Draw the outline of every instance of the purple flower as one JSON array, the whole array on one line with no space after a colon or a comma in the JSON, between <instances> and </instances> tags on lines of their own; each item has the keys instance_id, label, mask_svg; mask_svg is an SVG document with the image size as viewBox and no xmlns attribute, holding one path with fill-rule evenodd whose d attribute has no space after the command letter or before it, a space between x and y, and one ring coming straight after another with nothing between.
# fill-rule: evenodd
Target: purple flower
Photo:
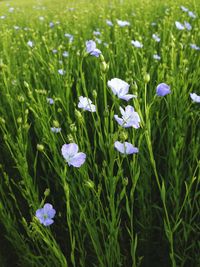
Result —
<instances>
[{"instance_id":1,"label":"purple flower","mask_svg":"<svg viewBox=\"0 0 200 267\"><path fill-rule=\"evenodd\" d=\"M96 43L92 40L88 40L90 41L86 41L86 49L87 53L88 53L93 56L98 57L100 57L98 56L102 53L101 52L100 50L96 48Z\"/></svg>"},{"instance_id":2,"label":"purple flower","mask_svg":"<svg viewBox=\"0 0 200 267\"><path fill-rule=\"evenodd\" d=\"M129 26L130 24L130 22L126 21L118 20L117 18L117 24L121 27Z\"/></svg>"},{"instance_id":3,"label":"purple flower","mask_svg":"<svg viewBox=\"0 0 200 267\"><path fill-rule=\"evenodd\" d=\"M120 153L129 155L130 154L134 154L139 152L138 148L133 146L131 143L126 142L122 143L118 141L117 140L114 144L114 146Z\"/></svg>"},{"instance_id":4,"label":"purple flower","mask_svg":"<svg viewBox=\"0 0 200 267\"><path fill-rule=\"evenodd\" d=\"M120 111L122 116L122 118L119 118L118 115L114 115L115 120L119 123L118 124L125 128L131 127L136 128L136 129L140 127L139 122L140 124L140 118L137 112L135 112L133 107L129 105L125 107L125 111L124 109L120 107Z\"/></svg>"},{"instance_id":5,"label":"purple flower","mask_svg":"<svg viewBox=\"0 0 200 267\"><path fill-rule=\"evenodd\" d=\"M153 33L152 37L156 42L160 42L160 39L158 35L154 34Z\"/></svg>"},{"instance_id":6,"label":"purple flower","mask_svg":"<svg viewBox=\"0 0 200 267\"><path fill-rule=\"evenodd\" d=\"M51 127L51 131L54 133L58 133L61 132L61 128L57 127Z\"/></svg>"},{"instance_id":7,"label":"purple flower","mask_svg":"<svg viewBox=\"0 0 200 267\"><path fill-rule=\"evenodd\" d=\"M176 20L175 25L178 30L184 30L185 28L185 26L179 22L177 21Z\"/></svg>"},{"instance_id":8,"label":"purple flower","mask_svg":"<svg viewBox=\"0 0 200 267\"><path fill-rule=\"evenodd\" d=\"M78 108L81 108L87 111L94 112L96 111L96 107L89 98L81 96L79 98Z\"/></svg>"},{"instance_id":9,"label":"purple flower","mask_svg":"<svg viewBox=\"0 0 200 267\"><path fill-rule=\"evenodd\" d=\"M137 48L142 48L143 46L143 44L136 40L137 41L132 40L131 43L131 44Z\"/></svg>"},{"instance_id":10,"label":"purple flower","mask_svg":"<svg viewBox=\"0 0 200 267\"><path fill-rule=\"evenodd\" d=\"M78 152L78 145L74 143L69 143L71 144L64 144L61 149L62 155L68 164L70 166L79 167L83 164L84 164L86 158L86 154L82 152Z\"/></svg>"},{"instance_id":11,"label":"purple flower","mask_svg":"<svg viewBox=\"0 0 200 267\"><path fill-rule=\"evenodd\" d=\"M115 96L116 94L118 97L119 98L127 101L131 99L132 98L136 97L136 96L131 94L127 94L129 90L130 85L124 81L118 78L114 78L109 81L108 82L107 84L110 89L111 87L111 89Z\"/></svg>"},{"instance_id":12,"label":"purple flower","mask_svg":"<svg viewBox=\"0 0 200 267\"><path fill-rule=\"evenodd\" d=\"M168 85L164 83L160 83L157 87L156 90L156 94L159 96L164 96L171 93L170 86L168 86Z\"/></svg>"},{"instance_id":13,"label":"purple flower","mask_svg":"<svg viewBox=\"0 0 200 267\"><path fill-rule=\"evenodd\" d=\"M190 93L190 96L193 101L193 102L200 103L200 96L199 96L195 93Z\"/></svg>"},{"instance_id":14,"label":"purple flower","mask_svg":"<svg viewBox=\"0 0 200 267\"><path fill-rule=\"evenodd\" d=\"M52 224L54 221L53 219L56 213L55 209L53 209L53 206L51 204L47 203L46 203L43 208L37 210L35 216L39 219L40 223L44 225L44 226L48 226Z\"/></svg>"}]
</instances>

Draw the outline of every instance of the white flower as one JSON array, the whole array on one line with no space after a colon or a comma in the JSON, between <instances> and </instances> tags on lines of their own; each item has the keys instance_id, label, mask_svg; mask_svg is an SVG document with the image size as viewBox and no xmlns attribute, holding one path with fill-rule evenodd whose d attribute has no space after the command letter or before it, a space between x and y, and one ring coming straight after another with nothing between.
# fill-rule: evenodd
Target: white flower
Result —
<instances>
[{"instance_id":1,"label":"white flower","mask_svg":"<svg viewBox=\"0 0 200 267\"><path fill-rule=\"evenodd\" d=\"M79 98L78 108L84 109L84 110L92 112L96 112L96 107L89 98L81 96Z\"/></svg>"},{"instance_id":2,"label":"white flower","mask_svg":"<svg viewBox=\"0 0 200 267\"><path fill-rule=\"evenodd\" d=\"M118 97L119 98L127 101L131 99L132 98L136 97L136 96L131 94L127 94L129 90L130 85L124 81L118 78L114 78L109 81L108 82L107 84L110 89L111 89L115 96L116 94Z\"/></svg>"}]
</instances>

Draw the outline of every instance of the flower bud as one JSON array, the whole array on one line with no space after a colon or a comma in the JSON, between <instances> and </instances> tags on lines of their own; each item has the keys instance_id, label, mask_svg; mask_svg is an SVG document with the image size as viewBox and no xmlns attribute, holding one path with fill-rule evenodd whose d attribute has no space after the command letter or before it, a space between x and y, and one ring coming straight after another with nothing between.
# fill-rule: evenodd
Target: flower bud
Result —
<instances>
[{"instance_id":1,"label":"flower bud","mask_svg":"<svg viewBox=\"0 0 200 267\"><path fill-rule=\"evenodd\" d=\"M121 141L123 142L127 140L128 138L128 133L126 131L122 130L119 135Z\"/></svg>"},{"instance_id":2,"label":"flower bud","mask_svg":"<svg viewBox=\"0 0 200 267\"><path fill-rule=\"evenodd\" d=\"M40 144L37 144L37 150L41 152L44 151L44 145Z\"/></svg>"},{"instance_id":3,"label":"flower bud","mask_svg":"<svg viewBox=\"0 0 200 267\"><path fill-rule=\"evenodd\" d=\"M59 122L57 120L53 120L53 127L59 128L60 126Z\"/></svg>"},{"instance_id":4,"label":"flower bud","mask_svg":"<svg viewBox=\"0 0 200 267\"><path fill-rule=\"evenodd\" d=\"M147 73L145 73L144 76L144 82L147 83L150 81L150 75Z\"/></svg>"}]
</instances>

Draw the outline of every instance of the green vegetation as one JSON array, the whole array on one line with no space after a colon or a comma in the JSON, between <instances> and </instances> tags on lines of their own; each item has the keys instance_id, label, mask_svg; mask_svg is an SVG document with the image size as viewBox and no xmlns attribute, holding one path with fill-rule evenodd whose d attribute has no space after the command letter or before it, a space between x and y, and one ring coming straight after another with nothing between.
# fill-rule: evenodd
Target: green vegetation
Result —
<instances>
[{"instance_id":1,"label":"green vegetation","mask_svg":"<svg viewBox=\"0 0 200 267\"><path fill-rule=\"evenodd\" d=\"M24 1L0 1L0 166L0 267L7 267L147 267L200 267L200 190L200 104L192 101L190 93L200 94L200 50L192 48L191 44L200 47L200 3L196 1L116 1ZM86 153L86 162L79 168L68 166L61 153L62 145L76 142L80 151ZM133 106L141 119L140 128L125 128L119 125L114 118L115 113L120 116L119 107L125 108L128 104ZM107 81L117 77L130 84L129 93L138 96L127 102L117 97L107 85ZM53 224L45 227L36 217L36 210L43 207L45 203L51 203L56 211ZM122 154L114 148L115 141L128 142L139 148L139 153L131 155ZM91 112L78 108L79 96L89 97L96 106L96 112ZM99 58L86 53L86 40L94 40L102 53ZM171 87L171 93L162 97L156 95L156 87L161 83L165 83ZM130 26L120 27L116 19L129 22ZM138 48L131 44L132 39L139 41L144 47ZM180 31L175 24L176 20L185 26ZM61 128L61 132L57 133L52 132L51 127ZM193 12L192 14L182 10L181 5ZM159 36L160 41L153 40L152 34ZM106 20L112 21L113 26L107 25ZM159 55L161 59L154 59L153 55ZM186 21L192 28L187 30ZM53 99L54 103L50 104L48 98Z\"/></svg>"}]
</instances>

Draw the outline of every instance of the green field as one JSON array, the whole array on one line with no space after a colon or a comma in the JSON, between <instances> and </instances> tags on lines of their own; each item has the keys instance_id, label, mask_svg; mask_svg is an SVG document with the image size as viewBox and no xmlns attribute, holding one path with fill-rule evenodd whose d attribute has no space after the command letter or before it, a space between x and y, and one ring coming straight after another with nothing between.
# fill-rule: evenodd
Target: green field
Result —
<instances>
[{"instance_id":1,"label":"green field","mask_svg":"<svg viewBox=\"0 0 200 267\"><path fill-rule=\"evenodd\" d=\"M200 2L193 0L174 1L170 0L132 0L70 1L21 0L17 1L0 1L0 267L187 267L200 267L200 77Z\"/></svg>"}]
</instances>

